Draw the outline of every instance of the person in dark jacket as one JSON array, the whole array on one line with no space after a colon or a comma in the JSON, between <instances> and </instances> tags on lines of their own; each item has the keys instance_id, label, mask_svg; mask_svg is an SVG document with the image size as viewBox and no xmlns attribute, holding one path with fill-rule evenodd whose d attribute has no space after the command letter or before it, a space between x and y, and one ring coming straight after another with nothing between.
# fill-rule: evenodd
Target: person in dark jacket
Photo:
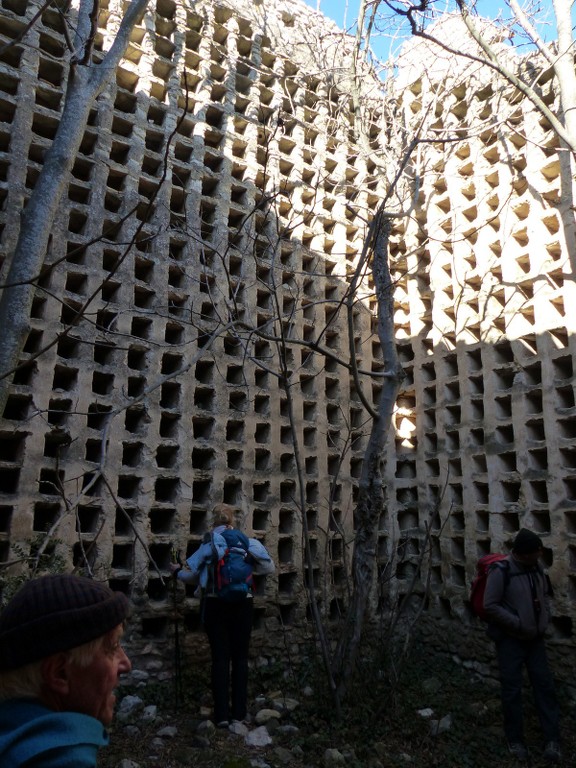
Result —
<instances>
[{"instance_id":1,"label":"person in dark jacket","mask_svg":"<svg viewBox=\"0 0 576 768\"><path fill-rule=\"evenodd\" d=\"M129 602L125 595L91 579L68 574L43 576L26 582L0 613L0 765L4 768L96 768L98 748L108 744L107 726L112 722L115 702L114 690L120 674L130 672L131 664L121 645L124 622L129 612Z\"/></svg>"},{"instance_id":2,"label":"person in dark jacket","mask_svg":"<svg viewBox=\"0 0 576 768\"><path fill-rule=\"evenodd\" d=\"M489 621L488 633L495 643L500 676L504 729L510 753L523 763L530 758L524 739L522 696L522 675L524 665L527 670L545 743L544 760L555 763L560 761L559 709L554 682L547 659L544 636L550 617L549 603L550 593L549 582L539 562L544 545L538 535L527 529L521 529L514 540L511 555L491 568L488 575L483 604Z\"/></svg>"}]
</instances>

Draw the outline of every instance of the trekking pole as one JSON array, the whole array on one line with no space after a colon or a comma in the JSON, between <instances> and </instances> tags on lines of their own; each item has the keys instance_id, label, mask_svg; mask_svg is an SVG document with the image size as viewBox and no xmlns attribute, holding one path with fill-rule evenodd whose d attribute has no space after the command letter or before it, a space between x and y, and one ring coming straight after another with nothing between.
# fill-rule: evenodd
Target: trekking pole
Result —
<instances>
[{"instance_id":1,"label":"trekking pole","mask_svg":"<svg viewBox=\"0 0 576 768\"><path fill-rule=\"evenodd\" d=\"M179 701L181 700L183 691L182 676L181 654L179 630L179 620L177 606L177 576L175 572L172 577L172 601L174 629L174 665L173 684L174 706L174 711L177 711ZM171 551L172 562L180 565L180 554L172 546Z\"/></svg>"}]
</instances>

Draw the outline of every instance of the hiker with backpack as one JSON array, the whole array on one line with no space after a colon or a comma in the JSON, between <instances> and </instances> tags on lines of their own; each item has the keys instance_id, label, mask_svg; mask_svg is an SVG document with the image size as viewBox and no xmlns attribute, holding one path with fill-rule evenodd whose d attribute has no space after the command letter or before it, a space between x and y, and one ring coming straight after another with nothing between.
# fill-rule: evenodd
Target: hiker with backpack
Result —
<instances>
[{"instance_id":1,"label":"hiker with backpack","mask_svg":"<svg viewBox=\"0 0 576 768\"><path fill-rule=\"evenodd\" d=\"M273 573L276 568L266 548L256 539L250 538L233 526L237 510L229 504L220 504L215 506L212 532L206 534L203 542L187 561L184 567L171 565L175 578L185 583L198 584L197 594L201 597L201 614L211 651L211 684L214 708L214 723L221 728L228 727L231 721L245 721L247 715L248 658L253 616L253 576Z\"/></svg>"},{"instance_id":2,"label":"hiker with backpack","mask_svg":"<svg viewBox=\"0 0 576 768\"><path fill-rule=\"evenodd\" d=\"M550 617L548 602L551 595L550 583L539 561L544 545L537 534L525 528L519 531L513 543L511 555L491 564L487 575L483 604L489 635L495 643L500 676L504 729L509 751L520 762L529 761L529 754L524 738L522 699L522 671L526 666L544 739L544 760L556 764L560 759L559 709L553 677L548 664L544 636Z\"/></svg>"}]
</instances>

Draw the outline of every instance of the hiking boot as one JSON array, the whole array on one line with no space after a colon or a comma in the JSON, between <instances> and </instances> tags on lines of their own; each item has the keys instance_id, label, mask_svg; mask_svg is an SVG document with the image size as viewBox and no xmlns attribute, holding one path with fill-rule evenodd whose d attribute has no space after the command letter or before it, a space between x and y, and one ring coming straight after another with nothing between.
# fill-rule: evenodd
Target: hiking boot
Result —
<instances>
[{"instance_id":1,"label":"hiking boot","mask_svg":"<svg viewBox=\"0 0 576 768\"><path fill-rule=\"evenodd\" d=\"M546 761L552 763L556 763L560 762L561 756L560 746L557 742L551 741L545 745L543 756Z\"/></svg>"},{"instance_id":2,"label":"hiking boot","mask_svg":"<svg viewBox=\"0 0 576 768\"><path fill-rule=\"evenodd\" d=\"M529 754L528 750L524 744L520 743L509 743L508 746L509 753L516 759L520 762L527 762L529 758Z\"/></svg>"}]
</instances>

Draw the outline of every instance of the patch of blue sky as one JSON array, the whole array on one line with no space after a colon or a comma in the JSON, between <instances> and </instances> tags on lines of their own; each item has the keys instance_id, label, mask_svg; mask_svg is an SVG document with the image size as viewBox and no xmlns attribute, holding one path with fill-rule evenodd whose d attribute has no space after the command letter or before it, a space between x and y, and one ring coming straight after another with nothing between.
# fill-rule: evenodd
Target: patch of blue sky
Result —
<instances>
[{"instance_id":1,"label":"patch of blue sky","mask_svg":"<svg viewBox=\"0 0 576 768\"><path fill-rule=\"evenodd\" d=\"M374 55L382 61L391 57L395 58L401 46L410 36L409 24L405 18L394 13L382 2L379 7L378 16L372 33L370 46ZM511 27L513 34L509 42L520 49L524 48L529 49L530 44L523 32L516 26L511 25L512 13L506 0L476 0L472 12L481 17L494 20ZM355 34L360 0L305 0L306 3L323 13L351 34ZM556 38L556 25L552 0L519 0L521 6L541 37L547 42ZM435 0L431 4L426 16L430 23L439 18L442 14L456 9L454 0ZM574 6L570 0L566 0L566 7L571 9L574 26ZM397 0L396 5L400 7L404 4Z\"/></svg>"}]
</instances>

